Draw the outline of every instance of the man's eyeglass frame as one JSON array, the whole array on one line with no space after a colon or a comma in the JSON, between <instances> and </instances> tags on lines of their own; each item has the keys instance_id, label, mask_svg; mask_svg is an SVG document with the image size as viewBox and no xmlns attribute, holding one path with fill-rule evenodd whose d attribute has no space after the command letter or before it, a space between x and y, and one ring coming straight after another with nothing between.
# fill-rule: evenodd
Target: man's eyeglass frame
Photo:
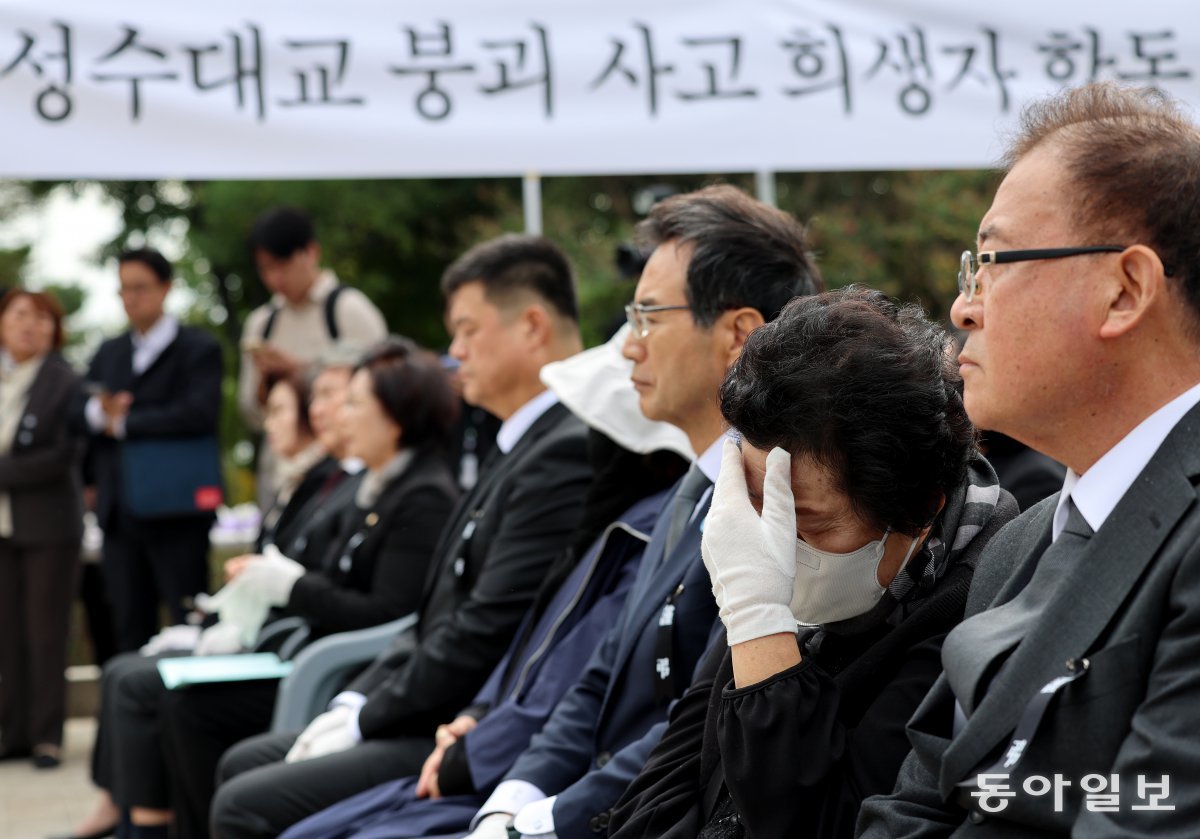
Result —
<instances>
[{"instance_id":1,"label":"man's eyeglass frame","mask_svg":"<svg viewBox=\"0 0 1200 839\"><path fill-rule=\"evenodd\" d=\"M626 318L636 338L644 339L649 335L651 325L646 319L647 315L660 312L682 310L690 310L690 305L646 305L638 303L629 303L625 307Z\"/></svg>"},{"instance_id":2,"label":"man's eyeglass frame","mask_svg":"<svg viewBox=\"0 0 1200 839\"><path fill-rule=\"evenodd\" d=\"M976 278L978 267L982 265L1065 258L1081 255L1111 252L1122 252L1126 250L1125 246L1104 245L1095 246L995 251L981 251L976 254L969 250L964 251L960 259L960 269L958 275L958 289L968 302L972 301L978 290Z\"/></svg>"}]
</instances>

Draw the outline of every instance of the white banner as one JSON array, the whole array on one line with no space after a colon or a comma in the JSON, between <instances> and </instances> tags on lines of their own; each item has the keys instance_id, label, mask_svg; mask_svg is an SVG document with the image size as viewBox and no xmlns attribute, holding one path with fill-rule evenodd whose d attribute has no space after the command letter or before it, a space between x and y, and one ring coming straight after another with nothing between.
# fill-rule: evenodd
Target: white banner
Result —
<instances>
[{"instance_id":1,"label":"white banner","mask_svg":"<svg viewBox=\"0 0 1200 839\"><path fill-rule=\"evenodd\" d=\"M1193 2L1157 0L1135 3L1014 0L999 4L905 0L610 0L604 3L575 0L445 0L417 5L364 0L268 2L134 0L0 0L0 176L26 178L295 178L707 172L981 167L995 163L998 133L1011 126L1022 103L1065 85L1106 78L1157 86L1190 103L1200 102L1200 17Z\"/></svg>"}]
</instances>

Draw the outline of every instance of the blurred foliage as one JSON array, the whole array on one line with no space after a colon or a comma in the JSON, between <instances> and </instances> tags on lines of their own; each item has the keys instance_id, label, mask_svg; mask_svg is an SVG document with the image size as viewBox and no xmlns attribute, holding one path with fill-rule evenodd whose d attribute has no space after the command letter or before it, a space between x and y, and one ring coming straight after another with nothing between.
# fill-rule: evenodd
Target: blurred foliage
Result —
<instances>
[{"instance_id":1,"label":"blurred foliage","mask_svg":"<svg viewBox=\"0 0 1200 839\"><path fill-rule=\"evenodd\" d=\"M446 265L470 245L503 232L522 230L521 183L512 179L297 181L124 181L99 184L122 209L124 231L106 245L99 259L111 257L125 247L182 241L185 251L177 263L178 276L194 295L186 321L211 328L226 348L227 373L222 428L231 475L230 496L239 501L250 491L235 465L243 465L246 434L234 407L239 327L251 309L267 300L245 241L250 225L261 212L280 203L301 207L313 216L325 263L346 283L361 288L383 310L391 328L437 350L446 346L437 281ZM996 174L979 171L779 174L776 181L778 204L808 224L811 244L830 288L860 282L907 300L919 300L934 317L945 318L954 296L959 254L970 245L995 187ZM628 239L655 196L692 190L713 182L729 182L752 192L753 176L711 174L690 176L545 178L542 183L544 232L566 250L577 270L585 342L591 346L605 339L621 321L623 304L631 298L635 281L616 270L616 247ZM13 208L34 205L56 188L80 189L82 184L0 182L0 219ZM0 278L18 275L28 249L0 253ZM80 289L55 288L69 308L83 303Z\"/></svg>"}]
</instances>

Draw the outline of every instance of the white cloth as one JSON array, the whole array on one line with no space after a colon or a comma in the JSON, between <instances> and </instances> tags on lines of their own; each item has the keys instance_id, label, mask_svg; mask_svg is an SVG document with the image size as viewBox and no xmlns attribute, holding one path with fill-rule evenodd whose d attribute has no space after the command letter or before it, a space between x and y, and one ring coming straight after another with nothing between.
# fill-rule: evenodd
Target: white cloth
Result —
<instances>
[{"instance_id":1,"label":"white cloth","mask_svg":"<svg viewBox=\"0 0 1200 839\"><path fill-rule=\"evenodd\" d=\"M560 401L587 425L606 435L625 449L643 454L661 450L674 451L690 461L696 457L686 434L680 429L668 423L648 419L641 412L638 395L631 381L633 362L622 355L622 347L631 328L626 324L606 343L563 360L545 365L540 372L541 381L557 394Z\"/></svg>"},{"instance_id":2,"label":"white cloth","mask_svg":"<svg viewBox=\"0 0 1200 839\"><path fill-rule=\"evenodd\" d=\"M218 622L203 630L200 634L193 650L194 655L199 656L222 655L228 655L242 652L246 646L243 642L245 633L241 627L231 622L219 619Z\"/></svg>"},{"instance_id":3,"label":"white cloth","mask_svg":"<svg viewBox=\"0 0 1200 839\"><path fill-rule=\"evenodd\" d=\"M531 839L555 839L556 835L553 813L553 809L557 796L552 796L524 805L514 818L513 826L522 836Z\"/></svg>"},{"instance_id":4,"label":"white cloth","mask_svg":"<svg viewBox=\"0 0 1200 839\"><path fill-rule=\"evenodd\" d=\"M547 799L546 794L534 784L520 779L503 780L496 788L473 818L471 825L472 829L478 827L485 818L495 813L502 813L510 816L519 812L523 807L534 802Z\"/></svg>"},{"instance_id":5,"label":"white cloth","mask_svg":"<svg viewBox=\"0 0 1200 839\"><path fill-rule=\"evenodd\" d=\"M796 544L797 538L794 497L791 488L791 458L787 451L777 447L768 454L762 492L762 513L756 512L750 500L739 449L731 439L724 442L723 461L702 539L702 557L709 574L720 617L725 625L730 646L774 634L795 631L797 622L790 609L796 572Z\"/></svg>"},{"instance_id":6,"label":"white cloth","mask_svg":"<svg viewBox=\"0 0 1200 839\"><path fill-rule=\"evenodd\" d=\"M496 813L482 819L466 839L508 839L507 823L510 816L506 813Z\"/></svg>"},{"instance_id":7,"label":"white cloth","mask_svg":"<svg viewBox=\"0 0 1200 839\"><path fill-rule=\"evenodd\" d=\"M1187 413L1200 402L1200 384L1197 384L1147 417L1099 459L1082 476L1068 469L1052 525L1052 540L1056 540L1065 525L1068 513L1067 502L1072 500L1093 531L1098 531L1112 511L1136 480L1170 432Z\"/></svg>"},{"instance_id":8,"label":"white cloth","mask_svg":"<svg viewBox=\"0 0 1200 839\"><path fill-rule=\"evenodd\" d=\"M339 705L349 707L353 714L349 717L348 724L356 740L360 742L364 739L359 722L362 707L367 703L366 695L351 691L342 691L331 700L329 707L331 709Z\"/></svg>"},{"instance_id":9,"label":"white cloth","mask_svg":"<svg viewBox=\"0 0 1200 839\"><path fill-rule=\"evenodd\" d=\"M274 544L265 547L262 555L248 562L233 582L237 584L239 590L259 598L269 606L276 607L285 606L297 581L306 573L306 568L301 564L283 555Z\"/></svg>"},{"instance_id":10,"label":"white cloth","mask_svg":"<svg viewBox=\"0 0 1200 839\"><path fill-rule=\"evenodd\" d=\"M351 708L343 705L335 705L332 709L315 718L299 737L285 758L285 762L291 763L315 758L344 751L351 748L361 741L355 734L350 725L350 718L356 714Z\"/></svg>"},{"instance_id":11,"label":"white cloth","mask_svg":"<svg viewBox=\"0 0 1200 839\"><path fill-rule=\"evenodd\" d=\"M190 652L195 650L201 635L201 627L188 624L180 624L166 627L161 630L139 649L139 653L144 656L152 656L171 651L177 651Z\"/></svg>"},{"instance_id":12,"label":"white cloth","mask_svg":"<svg viewBox=\"0 0 1200 839\"><path fill-rule=\"evenodd\" d=\"M20 429L20 422L29 401L29 390L44 362L46 356L36 356L20 363L15 362L5 351L0 359L0 456L9 455ZM0 537L8 538L13 535L13 523L10 491L4 490L0 492Z\"/></svg>"},{"instance_id":13,"label":"white cloth","mask_svg":"<svg viewBox=\"0 0 1200 839\"><path fill-rule=\"evenodd\" d=\"M553 391L545 390L527 402L502 423L497 433L496 444L501 453L506 454L510 452L534 423L548 410L560 401Z\"/></svg>"}]
</instances>

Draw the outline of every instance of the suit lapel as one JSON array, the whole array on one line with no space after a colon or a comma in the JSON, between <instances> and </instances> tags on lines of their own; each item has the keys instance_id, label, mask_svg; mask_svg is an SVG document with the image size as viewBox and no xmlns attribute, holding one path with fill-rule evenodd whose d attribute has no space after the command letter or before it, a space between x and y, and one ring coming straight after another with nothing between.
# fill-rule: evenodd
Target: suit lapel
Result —
<instances>
[{"instance_id":1,"label":"suit lapel","mask_svg":"<svg viewBox=\"0 0 1200 839\"><path fill-rule=\"evenodd\" d=\"M946 750L939 781L944 795L971 772L1015 727L1029 699L1052 679L1068 674L1067 660L1084 656L1134 589L1144 570L1158 554L1160 547L1196 498L1191 478L1200 473L1200 447L1194 442L1200 434L1200 407L1191 410L1169 435L1058 586L1056 593L997 675L969 722ZM1003 587L997 603L1014 596L1011 585Z\"/></svg>"},{"instance_id":2,"label":"suit lapel","mask_svg":"<svg viewBox=\"0 0 1200 839\"><path fill-rule=\"evenodd\" d=\"M458 552L450 550L461 540L470 520L478 514L483 513L496 485L520 465L523 455L542 437L558 425L570 413L560 404L554 404L539 417L521 437L510 451L504 455L494 452L488 468L483 470L476 485L460 502L451 521L444 529L426 579L423 594L423 602L428 599L445 568L455 561Z\"/></svg>"},{"instance_id":3,"label":"suit lapel","mask_svg":"<svg viewBox=\"0 0 1200 839\"><path fill-rule=\"evenodd\" d=\"M646 625L657 619L669 595L674 591L692 563L699 554L701 535L701 525L707 513L707 502L684 530L670 555L662 558L668 528L673 497L666 501L643 558L643 564L647 569L645 584L636 600L630 600L634 605L615 660L613 674L619 673L625 666L636 647ZM610 688L617 682L610 679Z\"/></svg>"}]
</instances>

